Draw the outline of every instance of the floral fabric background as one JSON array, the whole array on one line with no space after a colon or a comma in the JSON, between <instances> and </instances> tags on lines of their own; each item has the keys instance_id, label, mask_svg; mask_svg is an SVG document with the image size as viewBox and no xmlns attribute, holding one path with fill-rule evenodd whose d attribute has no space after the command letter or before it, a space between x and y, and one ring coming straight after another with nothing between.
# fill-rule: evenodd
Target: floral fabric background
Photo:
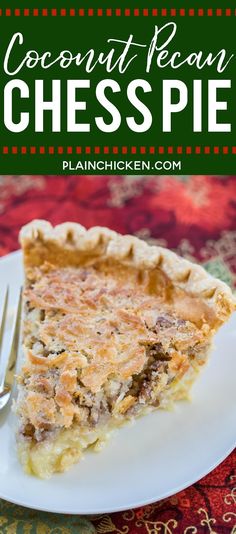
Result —
<instances>
[{"instance_id":1,"label":"floral fabric background","mask_svg":"<svg viewBox=\"0 0 236 534\"><path fill-rule=\"evenodd\" d=\"M0 255L4 255L18 248L18 231L22 225L34 218L45 218L56 224L67 220L79 222L87 227L94 225L107 226L122 233L131 233L152 243L170 247L185 257L201 262L208 271L219 277L235 288L236 284L236 176L89 176L0 176ZM85 518L44 513L28 510L0 500L0 533L69 533L88 534L92 533L153 534L206 534L236 534L236 452L234 452L213 472L189 488L168 499L139 509L107 515Z\"/></svg>"}]
</instances>

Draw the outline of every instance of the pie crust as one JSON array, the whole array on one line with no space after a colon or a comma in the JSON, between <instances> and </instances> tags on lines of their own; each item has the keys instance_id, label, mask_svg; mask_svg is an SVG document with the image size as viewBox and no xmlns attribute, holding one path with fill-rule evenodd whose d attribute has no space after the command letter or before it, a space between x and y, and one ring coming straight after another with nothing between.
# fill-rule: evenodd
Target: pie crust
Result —
<instances>
[{"instance_id":1,"label":"pie crust","mask_svg":"<svg viewBox=\"0 0 236 534\"><path fill-rule=\"evenodd\" d=\"M170 408L174 400L187 397L191 384L207 359L213 335L235 309L235 298L227 285L210 275L200 266L184 259L167 249L149 245L133 236L123 236L107 228L95 227L88 230L76 223L66 223L53 227L48 221L36 220L23 227L19 235L24 257L25 273L23 337L24 359L18 382L19 391L16 406L18 418L18 448L20 459L26 471L46 479L55 471L63 471L78 460L85 449L92 445L98 448L111 431L128 420L159 407Z\"/></svg>"}]
</instances>

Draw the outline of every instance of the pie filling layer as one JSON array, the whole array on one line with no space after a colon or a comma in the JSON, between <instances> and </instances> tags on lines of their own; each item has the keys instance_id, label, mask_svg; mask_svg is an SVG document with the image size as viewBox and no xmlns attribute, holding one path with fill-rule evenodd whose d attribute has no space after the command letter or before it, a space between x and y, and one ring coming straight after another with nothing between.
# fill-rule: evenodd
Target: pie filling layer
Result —
<instances>
[{"instance_id":1,"label":"pie filling layer","mask_svg":"<svg viewBox=\"0 0 236 534\"><path fill-rule=\"evenodd\" d=\"M212 310L199 300L174 287L165 274L158 268L147 271L115 264L111 261L98 261L91 266L71 267L58 267L46 262L41 266L28 269L26 286L24 294L25 308L23 337L24 341L25 360L19 378L19 393L17 403L17 412L19 416L19 453L26 470L42 477L48 477L55 471L62 471L78 460L85 448L103 441L110 430L121 425L125 420L138 416L151 409L170 406L173 399L185 397L196 374L206 360L211 336L211 322L214 318Z\"/></svg>"}]
</instances>

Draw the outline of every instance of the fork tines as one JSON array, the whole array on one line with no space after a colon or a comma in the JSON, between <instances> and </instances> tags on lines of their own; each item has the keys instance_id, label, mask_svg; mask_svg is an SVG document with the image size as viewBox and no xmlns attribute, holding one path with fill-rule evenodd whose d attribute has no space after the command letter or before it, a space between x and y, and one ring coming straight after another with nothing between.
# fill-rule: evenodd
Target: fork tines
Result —
<instances>
[{"instance_id":1,"label":"fork tines","mask_svg":"<svg viewBox=\"0 0 236 534\"><path fill-rule=\"evenodd\" d=\"M21 288L14 299L14 310L13 325L11 330L10 341L7 345L6 363L0 375L0 409L6 405L9 399L14 380L14 374L16 365L20 332L21 305L22 297L22 291ZM9 287L7 287L1 292L0 301L0 356L3 356L2 352L3 350L3 341L6 329L6 320L8 315L9 305Z\"/></svg>"}]
</instances>

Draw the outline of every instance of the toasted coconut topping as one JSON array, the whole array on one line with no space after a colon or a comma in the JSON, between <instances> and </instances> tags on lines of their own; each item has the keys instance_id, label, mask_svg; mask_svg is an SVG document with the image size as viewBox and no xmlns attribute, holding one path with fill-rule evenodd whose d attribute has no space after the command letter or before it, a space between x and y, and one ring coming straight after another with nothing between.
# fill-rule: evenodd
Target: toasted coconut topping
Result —
<instances>
[{"instance_id":1,"label":"toasted coconut topping","mask_svg":"<svg viewBox=\"0 0 236 534\"><path fill-rule=\"evenodd\" d=\"M24 333L25 361L19 378L20 390L18 401L18 412L22 420L22 434L26 440L42 441L62 428L68 428L76 424L92 427L112 417L124 417L131 413L137 413L141 405L159 406L163 392L189 371L192 365L200 366L204 363L211 338L220 325L228 318L235 305L231 291L225 284L211 277L201 268L160 247L150 247L132 236L121 236L107 229L95 228L87 231L79 225L67 224L54 228L44 221L37 221L23 228L21 235L26 271Z\"/></svg>"}]
</instances>

